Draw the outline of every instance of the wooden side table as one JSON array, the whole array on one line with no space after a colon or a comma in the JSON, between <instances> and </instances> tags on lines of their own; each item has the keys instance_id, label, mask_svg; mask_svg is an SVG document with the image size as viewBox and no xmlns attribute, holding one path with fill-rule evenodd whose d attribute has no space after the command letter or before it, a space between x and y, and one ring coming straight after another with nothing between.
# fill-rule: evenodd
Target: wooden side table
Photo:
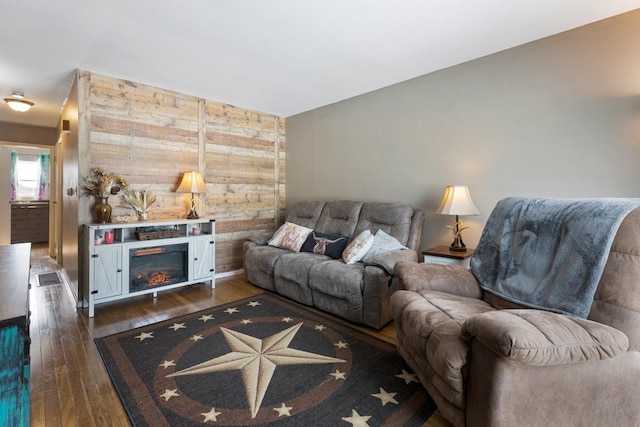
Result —
<instances>
[{"instance_id":1,"label":"wooden side table","mask_svg":"<svg viewBox=\"0 0 640 427\"><path fill-rule=\"evenodd\" d=\"M474 249L468 249L464 252L451 251L448 246L439 246L422 251L425 263L446 264L455 264L460 265L468 269L470 268L470 261L471 257L474 252Z\"/></svg>"}]
</instances>

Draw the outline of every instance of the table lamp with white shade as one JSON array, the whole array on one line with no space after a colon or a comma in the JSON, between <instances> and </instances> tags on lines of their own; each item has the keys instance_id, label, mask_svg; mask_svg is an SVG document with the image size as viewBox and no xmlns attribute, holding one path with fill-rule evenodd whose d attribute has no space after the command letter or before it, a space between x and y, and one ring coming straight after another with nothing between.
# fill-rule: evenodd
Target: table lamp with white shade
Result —
<instances>
[{"instance_id":1,"label":"table lamp with white shade","mask_svg":"<svg viewBox=\"0 0 640 427\"><path fill-rule=\"evenodd\" d=\"M185 172L181 182L176 192L191 193L191 200L190 211L186 219L198 219L199 217L196 211L194 193L206 193L206 187L204 182L200 173L196 171L188 171L190 172Z\"/></svg>"},{"instance_id":2,"label":"table lamp with white shade","mask_svg":"<svg viewBox=\"0 0 640 427\"><path fill-rule=\"evenodd\" d=\"M447 186L441 203L436 212L437 214L448 215L455 215L455 220L452 220L453 225L448 226L452 231L454 239L449 248L452 251L463 252L467 250L460 233L465 229L463 221L458 217L464 215L480 215L472 200L467 186L463 185L455 185L453 186Z\"/></svg>"}]
</instances>

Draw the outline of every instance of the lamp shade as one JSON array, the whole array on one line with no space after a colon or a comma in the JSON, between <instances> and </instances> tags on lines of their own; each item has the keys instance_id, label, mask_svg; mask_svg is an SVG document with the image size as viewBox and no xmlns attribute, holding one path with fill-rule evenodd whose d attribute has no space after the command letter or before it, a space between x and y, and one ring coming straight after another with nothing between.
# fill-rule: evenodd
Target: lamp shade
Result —
<instances>
[{"instance_id":1,"label":"lamp shade","mask_svg":"<svg viewBox=\"0 0 640 427\"><path fill-rule=\"evenodd\" d=\"M461 185L456 185L452 186L447 186L441 203L436 212L437 214L450 215L479 215L479 212L474 204L472 200L467 186Z\"/></svg>"},{"instance_id":2,"label":"lamp shade","mask_svg":"<svg viewBox=\"0 0 640 427\"><path fill-rule=\"evenodd\" d=\"M206 193L206 187L204 182L200 173L196 171L192 171L188 172L185 172L181 182L176 192L191 193Z\"/></svg>"}]
</instances>

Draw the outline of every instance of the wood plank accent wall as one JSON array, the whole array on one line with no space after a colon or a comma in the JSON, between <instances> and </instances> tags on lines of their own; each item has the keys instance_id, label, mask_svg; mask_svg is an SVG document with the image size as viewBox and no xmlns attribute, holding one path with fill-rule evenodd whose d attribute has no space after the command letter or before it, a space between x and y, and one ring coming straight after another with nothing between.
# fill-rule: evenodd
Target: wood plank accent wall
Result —
<instances>
[{"instance_id":1,"label":"wood plank accent wall","mask_svg":"<svg viewBox=\"0 0 640 427\"><path fill-rule=\"evenodd\" d=\"M208 193L198 196L198 215L216 219L216 272L221 273L242 269L242 245L250 233L273 230L283 217L286 197L284 177L285 147L285 120L274 115L253 111L142 84L118 79L82 70L78 75L88 99L85 118L88 129L87 148L81 150L80 173L84 177L92 167L101 167L128 179L131 188L151 190L158 198L150 213L149 219L185 218L188 213L190 194L174 193L184 172L194 170L201 171ZM132 215L132 211L119 195L110 197L109 203L114 207L112 215ZM88 198L80 207L81 223L92 222L91 211L92 199Z\"/></svg>"}]
</instances>

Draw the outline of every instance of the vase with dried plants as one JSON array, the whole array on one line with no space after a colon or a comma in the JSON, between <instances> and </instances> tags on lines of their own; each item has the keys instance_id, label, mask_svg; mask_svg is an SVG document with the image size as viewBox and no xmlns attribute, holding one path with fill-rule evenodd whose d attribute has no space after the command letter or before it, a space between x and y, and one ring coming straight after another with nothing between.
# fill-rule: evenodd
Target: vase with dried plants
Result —
<instances>
[{"instance_id":1,"label":"vase with dried plants","mask_svg":"<svg viewBox=\"0 0 640 427\"><path fill-rule=\"evenodd\" d=\"M149 191L145 190L132 190L128 189L124 191L123 197L126 202L136 211L140 220L144 221L148 219L148 214L151 206L156 200L156 196Z\"/></svg>"},{"instance_id":2,"label":"vase with dried plants","mask_svg":"<svg viewBox=\"0 0 640 427\"><path fill-rule=\"evenodd\" d=\"M128 189L128 183L126 179L122 177L111 173L102 168L92 168L89 175L82 178L81 188L86 196L94 196L96 203L94 207L94 215L97 223L109 223L111 219L111 213L112 209L108 202L109 196L118 194L122 190Z\"/></svg>"}]
</instances>

